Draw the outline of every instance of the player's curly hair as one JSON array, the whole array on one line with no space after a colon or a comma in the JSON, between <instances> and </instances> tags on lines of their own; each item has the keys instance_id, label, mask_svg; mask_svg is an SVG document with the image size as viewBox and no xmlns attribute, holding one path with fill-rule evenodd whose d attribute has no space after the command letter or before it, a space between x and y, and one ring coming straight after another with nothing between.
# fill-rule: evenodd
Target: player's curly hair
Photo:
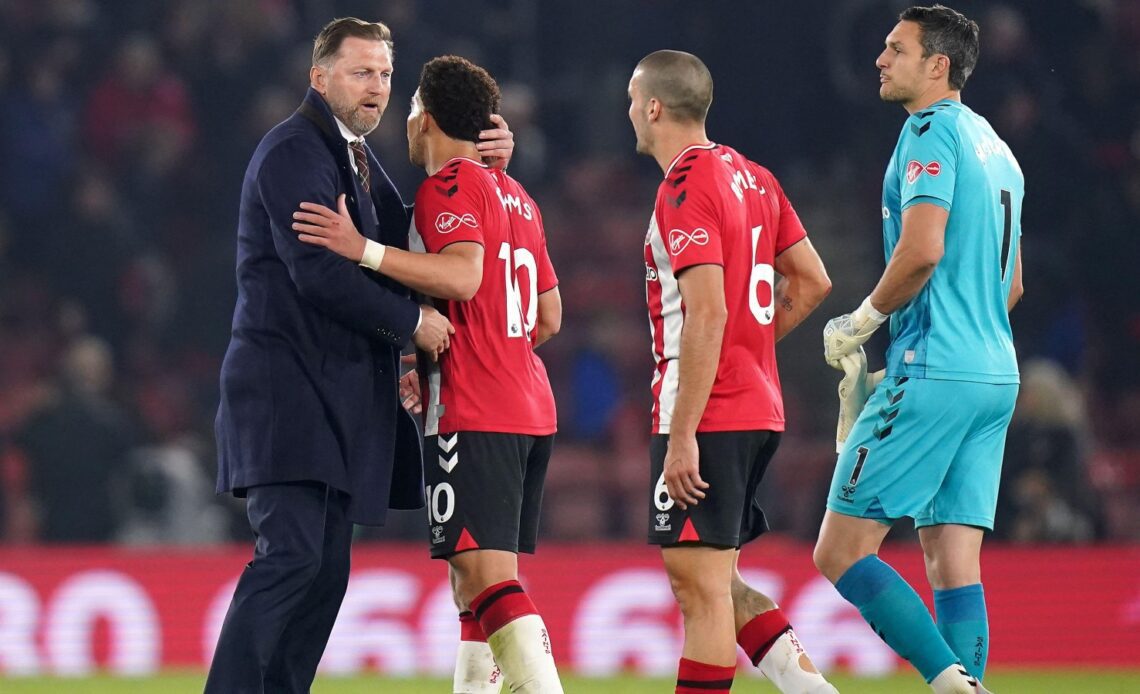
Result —
<instances>
[{"instance_id":1,"label":"player's curly hair","mask_svg":"<svg viewBox=\"0 0 1140 694\"><path fill-rule=\"evenodd\" d=\"M900 13L898 20L916 22L922 29L923 58L936 54L946 55L950 62L948 82L952 89L960 91L975 68L979 54L979 27L977 23L951 8L938 4L929 7L913 6Z\"/></svg>"},{"instance_id":2,"label":"player's curly hair","mask_svg":"<svg viewBox=\"0 0 1140 694\"><path fill-rule=\"evenodd\" d=\"M476 142L480 131L492 127L490 115L498 112L500 101L500 91L498 85L486 70L461 57L446 55L429 60L422 69L419 85L419 95L426 112L430 113L444 133L454 139Z\"/></svg>"}]
</instances>

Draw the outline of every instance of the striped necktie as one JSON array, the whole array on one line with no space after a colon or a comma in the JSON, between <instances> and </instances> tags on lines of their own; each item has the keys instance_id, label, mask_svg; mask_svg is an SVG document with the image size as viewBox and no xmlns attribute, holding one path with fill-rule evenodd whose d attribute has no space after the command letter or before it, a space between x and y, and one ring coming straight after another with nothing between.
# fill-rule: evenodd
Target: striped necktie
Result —
<instances>
[{"instance_id":1,"label":"striped necktie","mask_svg":"<svg viewBox=\"0 0 1140 694\"><path fill-rule=\"evenodd\" d=\"M352 151L356 166L363 190L370 193L370 183L368 159L363 139L362 138L348 142Z\"/></svg>"}]
</instances>

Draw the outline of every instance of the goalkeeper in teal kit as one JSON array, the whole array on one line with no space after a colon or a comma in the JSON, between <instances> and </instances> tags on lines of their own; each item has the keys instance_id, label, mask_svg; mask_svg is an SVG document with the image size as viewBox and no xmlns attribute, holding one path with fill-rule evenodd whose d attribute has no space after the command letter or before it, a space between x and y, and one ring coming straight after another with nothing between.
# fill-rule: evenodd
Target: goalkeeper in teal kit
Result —
<instances>
[{"instance_id":1,"label":"goalkeeper in teal kit","mask_svg":"<svg viewBox=\"0 0 1140 694\"><path fill-rule=\"evenodd\" d=\"M987 122L960 101L960 92L978 59L978 25L950 8L938 6L905 9L877 60L882 100L902 104L909 113L884 178L882 209L886 271L873 291L854 312L832 319L824 330L825 360L846 373L841 385L840 452L815 553L815 564L888 644L916 667L936 692L986 692L981 683L989 648L989 631L980 568L980 551L984 530L992 530L1006 433L1017 395L1019 378L1008 314L1021 295L1020 216L1024 190L1023 177L1013 154ZM934 594L935 620L910 585L876 555L894 519L914 517ZM889 317L891 337L885 376L868 374L862 344Z\"/></svg>"}]
</instances>

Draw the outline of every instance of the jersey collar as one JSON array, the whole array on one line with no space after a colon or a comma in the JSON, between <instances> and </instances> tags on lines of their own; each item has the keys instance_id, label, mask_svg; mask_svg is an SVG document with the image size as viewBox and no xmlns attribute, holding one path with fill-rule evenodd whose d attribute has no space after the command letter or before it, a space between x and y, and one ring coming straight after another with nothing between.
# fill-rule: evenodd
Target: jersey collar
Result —
<instances>
[{"instance_id":1,"label":"jersey collar","mask_svg":"<svg viewBox=\"0 0 1140 694\"><path fill-rule=\"evenodd\" d=\"M706 150L710 150L718 146L715 142L711 142L706 145L691 145L686 147L677 154L671 162L665 172L664 177L668 177L672 169L683 156L690 151L698 149Z\"/></svg>"},{"instance_id":2,"label":"jersey collar","mask_svg":"<svg viewBox=\"0 0 1140 694\"><path fill-rule=\"evenodd\" d=\"M474 160L468 157L458 156L452 158L445 162L444 167L456 161L466 161L481 167L484 168L489 168L488 165L482 162Z\"/></svg>"}]
</instances>

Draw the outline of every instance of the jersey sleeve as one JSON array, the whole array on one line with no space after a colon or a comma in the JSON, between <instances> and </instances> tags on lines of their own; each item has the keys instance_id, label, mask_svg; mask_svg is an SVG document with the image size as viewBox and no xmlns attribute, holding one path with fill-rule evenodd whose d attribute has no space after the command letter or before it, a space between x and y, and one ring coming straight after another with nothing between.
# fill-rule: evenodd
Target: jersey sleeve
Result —
<instances>
[{"instance_id":1,"label":"jersey sleeve","mask_svg":"<svg viewBox=\"0 0 1140 694\"><path fill-rule=\"evenodd\" d=\"M692 183L674 188L669 180L662 184L662 198L657 207L657 223L670 257L671 264L674 274L694 265L709 264L724 265L721 234L723 216L712 180L705 179L696 184Z\"/></svg>"},{"instance_id":2,"label":"jersey sleeve","mask_svg":"<svg viewBox=\"0 0 1140 694\"><path fill-rule=\"evenodd\" d=\"M770 176L774 193L778 197L779 215L779 221L774 252L778 255L807 236L806 230L793 206L779 183L774 176Z\"/></svg>"},{"instance_id":3,"label":"jersey sleeve","mask_svg":"<svg viewBox=\"0 0 1140 694\"><path fill-rule=\"evenodd\" d=\"M936 113L931 116L912 118L908 124L903 145L900 149L899 170L901 178L900 185L900 209L904 210L916 203L925 202L937 204L949 211L953 203L959 149L957 132L952 121Z\"/></svg>"},{"instance_id":4,"label":"jersey sleeve","mask_svg":"<svg viewBox=\"0 0 1140 694\"><path fill-rule=\"evenodd\" d=\"M449 177L433 176L425 181L417 192L414 210L415 227L423 241L424 249L430 253L437 253L450 244L463 241L474 242L485 245L483 230L485 203L480 192L480 187L470 180L465 181L461 173Z\"/></svg>"}]
</instances>

